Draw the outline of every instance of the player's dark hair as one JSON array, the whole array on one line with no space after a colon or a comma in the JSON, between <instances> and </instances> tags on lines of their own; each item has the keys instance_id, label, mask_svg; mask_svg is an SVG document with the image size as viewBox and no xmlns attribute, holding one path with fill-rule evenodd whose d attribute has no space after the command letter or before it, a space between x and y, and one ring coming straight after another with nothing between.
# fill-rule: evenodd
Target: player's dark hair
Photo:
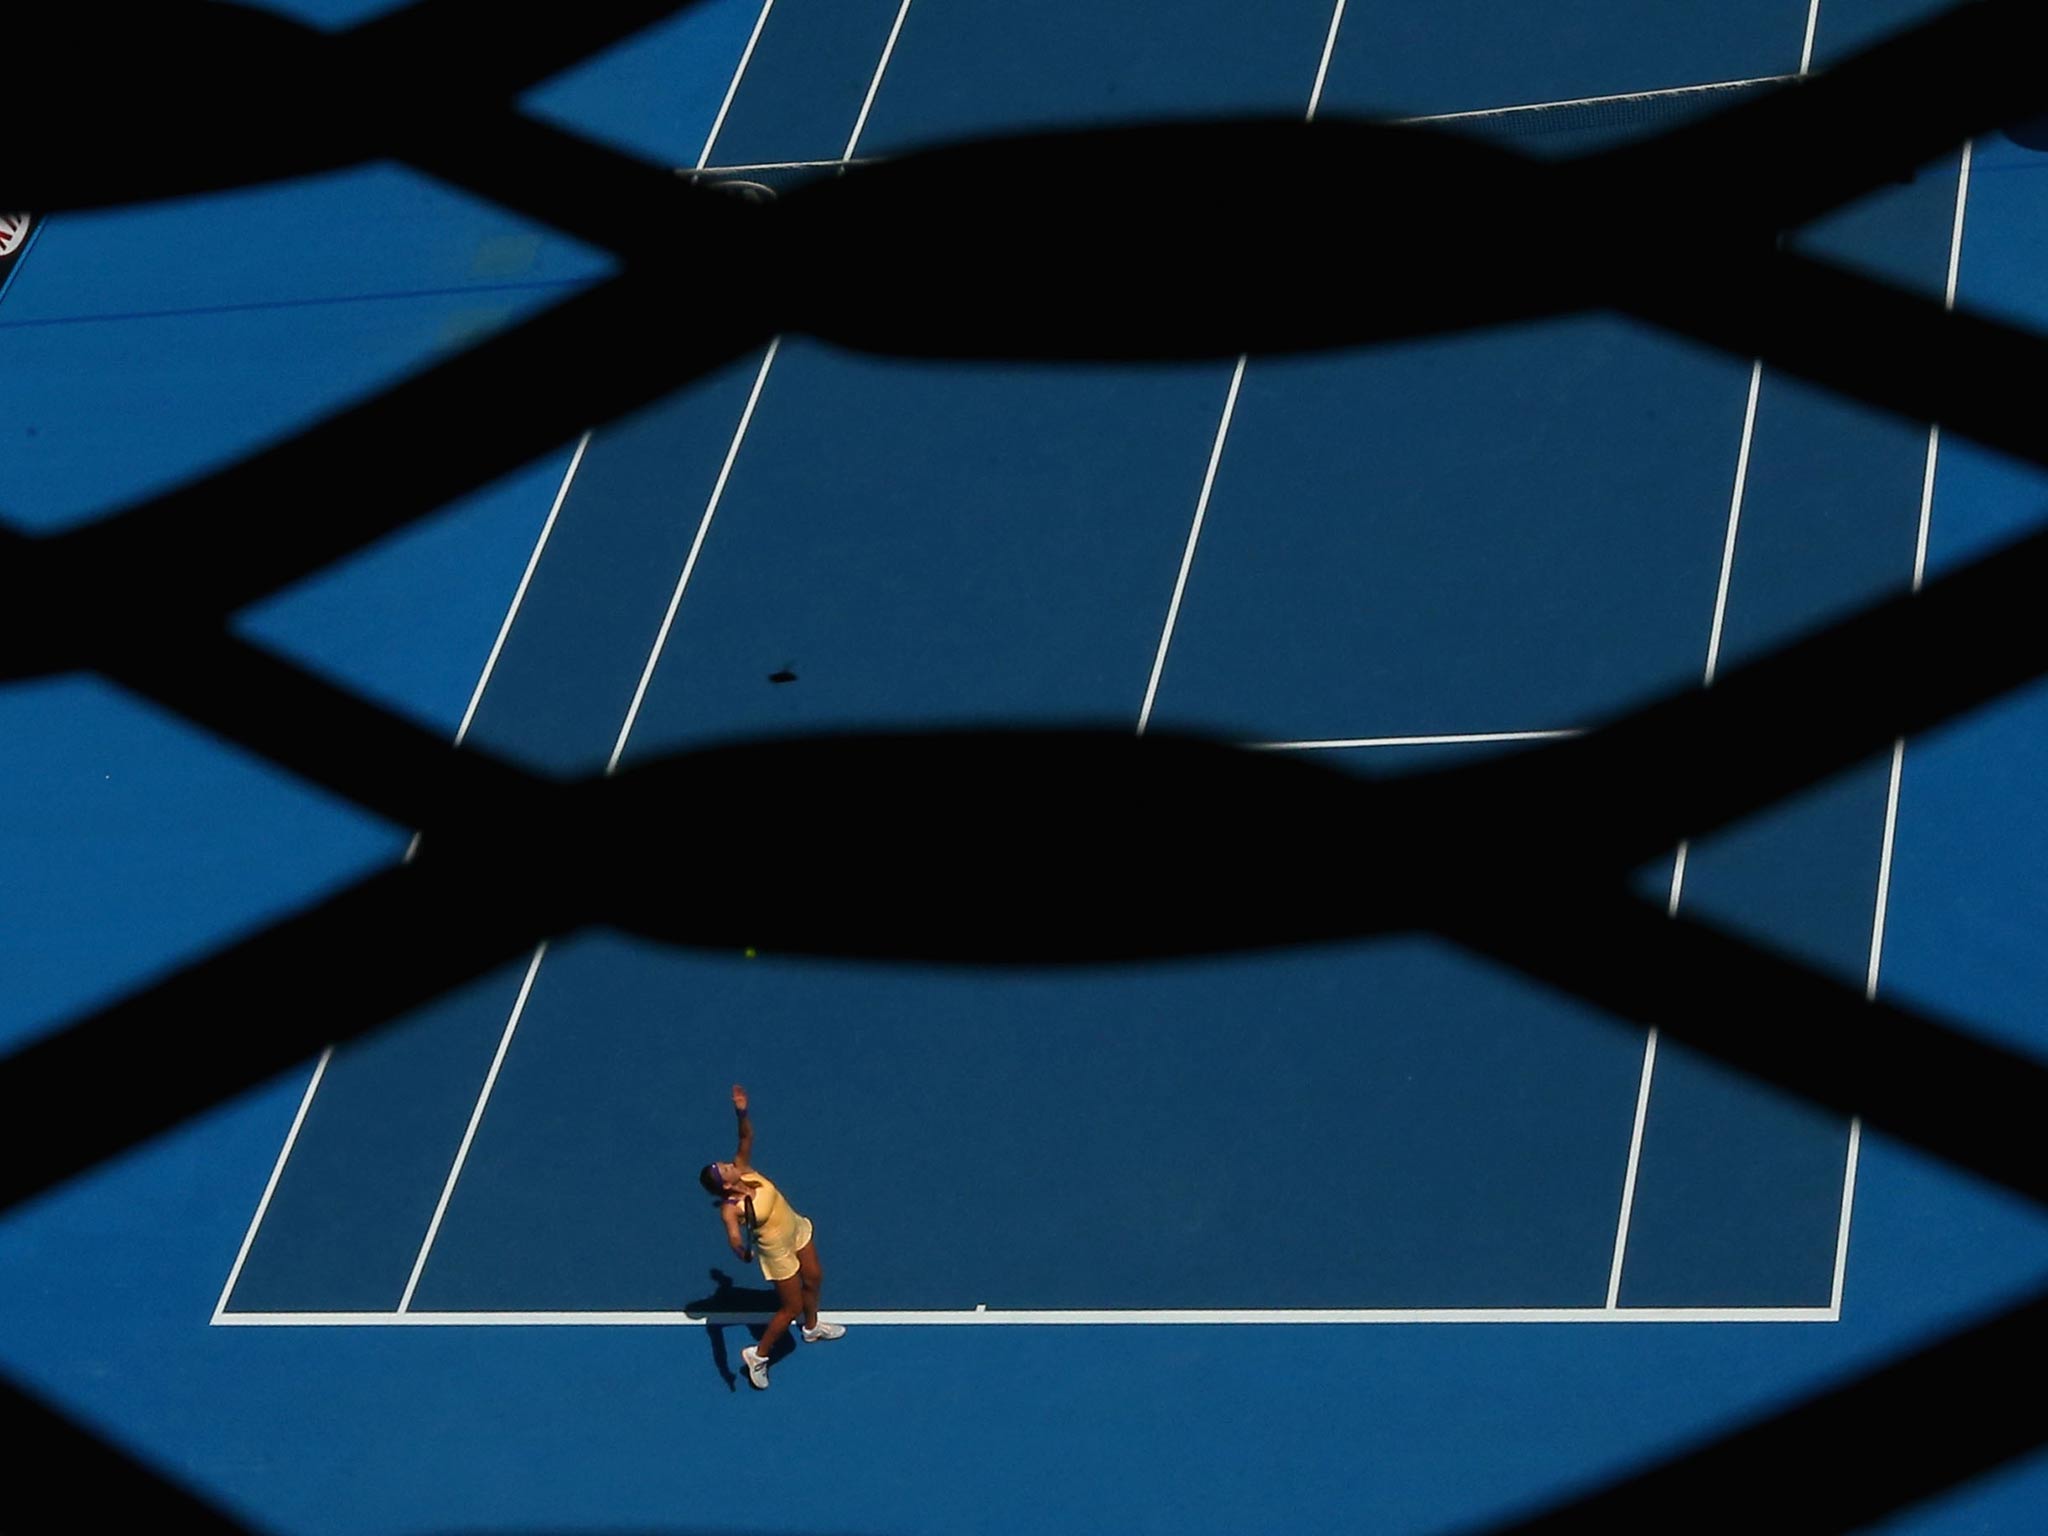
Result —
<instances>
[{"instance_id":1,"label":"player's dark hair","mask_svg":"<svg viewBox=\"0 0 2048 1536\"><path fill-rule=\"evenodd\" d=\"M700 1182L705 1189L716 1200L722 1202L725 1195L725 1187L719 1175L715 1164L706 1164L700 1172Z\"/></svg>"}]
</instances>

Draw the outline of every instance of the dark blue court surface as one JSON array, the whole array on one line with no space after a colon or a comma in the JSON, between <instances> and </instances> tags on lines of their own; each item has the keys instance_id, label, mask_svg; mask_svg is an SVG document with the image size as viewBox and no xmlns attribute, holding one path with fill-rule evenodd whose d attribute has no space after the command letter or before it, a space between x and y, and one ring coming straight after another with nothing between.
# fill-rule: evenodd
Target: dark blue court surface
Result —
<instances>
[{"instance_id":1,"label":"dark blue court surface","mask_svg":"<svg viewBox=\"0 0 2048 1536\"><path fill-rule=\"evenodd\" d=\"M1504 1515L1712 1434L2022 1292L2048 1271L2048 1235L2029 1211L1858 1127L1432 938L1060 974L944 971L676 952L596 931L566 937L52 1195L0 1226L6 1367L169 1473L275 1530L1438 1530ZM1984 451L1617 317L1592 315L1297 360L1135 368L905 364L782 339L245 614L239 630L424 723L563 779L726 739L852 727L1070 723L1200 732L1381 775L1521 749L1694 685L2039 523L2048 483ZM1440 115L1532 153L1566 154L1659 129L1941 8L1902 0L1447 2L711 0L531 93L531 110L679 168L829 163L1009 128L1239 113ZM307 423L602 276L605 259L414 175L380 169L48 225L0 308L1 516L21 529L69 527ZM9 975L0 1044L23 1039L402 855L408 837L97 685L64 680L0 692L0 956ZM2044 702L2036 690L1871 761L1643 873L1645 890L1856 984L1934 1006L2041 1053ZM1983 139L1798 235L1804 248L1930 294L2047 325L2048 158L2028 130ZM794 1353L758 1398L733 1373L765 1283L728 1254L695 1170L730 1151L732 1082L755 1096L761 1164L813 1220L844 1342ZM1917 1532L2030 1529L2048 1497L2040 1456L1886 1527ZM766 1483L718 1468L732 1444L787 1446ZM778 816L764 800L676 807L724 827ZM369 211L380 236L343 259L322 239ZM1334 859L1316 875L1336 897L1382 876ZM1359 241L1399 241L1356 188ZM335 26L379 6L280 6ZM931 280L986 303L971 269Z\"/></svg>"}]
</instances>

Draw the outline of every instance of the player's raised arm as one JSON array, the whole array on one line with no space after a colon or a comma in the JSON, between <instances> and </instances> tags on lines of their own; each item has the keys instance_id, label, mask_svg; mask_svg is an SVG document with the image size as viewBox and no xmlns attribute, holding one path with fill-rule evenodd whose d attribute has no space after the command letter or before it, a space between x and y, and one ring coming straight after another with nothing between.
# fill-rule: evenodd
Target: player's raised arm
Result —
<instances>
[{"instance_id":1,"label":"player's raised arm","mask_svg":"<svg viewBox=\"0 0 2048 1536\"><path fill-rule=\"evenodd\" d=\"M734 1084L732 1090L732 1098L738 1121L738 1140L735 1162L742 1171L751 1171L750 1155L753 1137L753 1131L748 1112L748 1097L742 1085Z\"/></svg>"}]
</instances>

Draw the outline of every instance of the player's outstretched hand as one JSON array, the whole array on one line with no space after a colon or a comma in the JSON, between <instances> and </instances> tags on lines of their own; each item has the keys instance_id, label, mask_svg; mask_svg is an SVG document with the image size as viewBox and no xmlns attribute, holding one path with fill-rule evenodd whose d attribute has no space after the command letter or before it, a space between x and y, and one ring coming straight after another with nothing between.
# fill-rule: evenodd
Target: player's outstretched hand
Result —
<instances>
[{"instance_id":1,"label":"player's outstretched hand","mask_svg":"<svg viewBox=\"0 0 2048 1536\"><path fill-rule=\"evenodd\" d=\"M742 1085L734 1084L731 1091L733 1105L737 1113L745 1113L748 1108L748 1097L746 1091Z\"/></svg>"}]
</instances>

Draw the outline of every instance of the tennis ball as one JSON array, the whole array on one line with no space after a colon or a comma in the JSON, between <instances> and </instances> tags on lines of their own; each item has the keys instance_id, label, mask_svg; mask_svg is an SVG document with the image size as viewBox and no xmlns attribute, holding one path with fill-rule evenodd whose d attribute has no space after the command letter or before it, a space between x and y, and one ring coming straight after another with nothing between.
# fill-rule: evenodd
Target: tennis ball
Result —
<instances>
[{"instance_id":1,"label":"tennis ball","mask_svg":"<svg viewBox=\"0 0 2048 1536\"><path fill-rule=\"evenodd\" d=\"M745 949L744 953L746 958L757 958L757 950L750 946Z\"/></svg>"}]
</instances>

